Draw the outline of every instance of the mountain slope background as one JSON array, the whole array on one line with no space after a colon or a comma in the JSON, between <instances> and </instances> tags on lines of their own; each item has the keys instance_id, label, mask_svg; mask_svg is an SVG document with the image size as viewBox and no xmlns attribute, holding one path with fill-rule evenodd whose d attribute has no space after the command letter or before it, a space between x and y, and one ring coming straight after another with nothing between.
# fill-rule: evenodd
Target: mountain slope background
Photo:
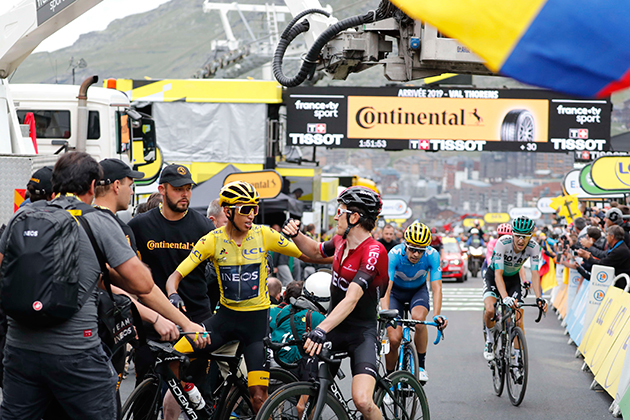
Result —
<instances>
[{"instance_id":1,"label":"mountain slope background","mask_svg":"<svg viewBox=\"0 0 630 420\"><path fill-rule=\"evenodd\" d=\"M104 30L83 34L72 46L55 51L32 54L23 62L9 80L13 83L51 83L72 84L71 61L77 62L82 58L88 67L75 69L75 84L80 84L86 77L96 74L103 80L107 78L152 79L175 78L192 78L207 61L215 56L211 46L212 41L226 39L218 12L203 13L203 0L172 0L150 11L115 20ZM318 86L332 85L353 86L381 86L391 83L383 75L383 67L377 66L369 70L349 76L347 80L336 80L326 77L317 82ZM322 4L331 4L334 15L339 20L375 9L380 0L322 0ZM626 108L630 108L630 88L614 95L612 99L614 106L612 128L612 135L627 132L630 128L630 118ZM479 87L498 88L525 87L520 83L508 78L492 76L473 76L473 84ZM249 25L258 40L269 36L265 15L245 13ZM235 37L245 40L251 39L237 12L230 12L229 17ZM288 75L295 74L299 61L286 59L284 65L284 72ZM262 79L261 68L243 74L238 78ZM265 4L265 0L243 0L243 4ZM278 24L281 32L290 18L286 15L287 22ZM275 0L277 5L284 5L283 1ZM420 80L407 84L421 84Z\"/></svg>"},{"instance_id":2,"label":"mountain slope background","mask_svg":"<svg viewBox=\"0 0 630 420\"><path fill-rule=\"evenodd\" d=\"M210 43L214 40L226 39L218 12L204 13L202 8L203 0L172 0L153 10L113 21L105 30L82 35L72 46L52 52L44 52L33 54L24 61L10 80L14 83L72 83L71 60L77 61L82 58L88 67L75 69L75 84L79 84L85 78L96 73L101 78L129 78L133 79L150 78L191 78L213 54ZM378 6L378 0L355 2L351 0L330 1L335 16L339 19L365 12ZM245 13L249 24L258 39L268 35L265 16L261 14L257 15ZM244 39L251 39L237 12L230 12L229 16L235 36ZM258 69L242 76L260 78ZM247 0L248 4L264 4L265 0ZM386 82L380 69L375 74L381 74L379 84ZM286 23L278 23L281 31L288 22L289 15ZM374 75L365 78L373 83ZM276 5L285 5L280 1Z\"/></svg>"}]
</instances>

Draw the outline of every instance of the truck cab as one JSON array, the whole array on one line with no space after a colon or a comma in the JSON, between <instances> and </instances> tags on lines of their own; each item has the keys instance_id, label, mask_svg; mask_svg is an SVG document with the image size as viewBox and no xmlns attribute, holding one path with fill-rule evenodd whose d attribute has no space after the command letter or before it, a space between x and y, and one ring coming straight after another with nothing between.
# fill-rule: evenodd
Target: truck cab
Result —
<instances>
[{"instance_id":1,"label":"truck cab","mask_svg":"<svg viewBox=\"0 0 630 420\"><path fill-rule=\"evenodd\" d=\"M27 124L27 114L33 113L36 136L36 142L39 154L51 155L64 150L72 150L77 146L78 128L78 85L11 84L11 91L20 125ZM89 89L87 101L88 118L86 152L98 160L106 158L116 157L132 164L144 163L144 156L133 156L131 145L131 132L140 130L140 136L146 135L155 128L146 121L130 118L130 102L125 93L112 89L93 87Z\"/></svg>"}]
</instances>

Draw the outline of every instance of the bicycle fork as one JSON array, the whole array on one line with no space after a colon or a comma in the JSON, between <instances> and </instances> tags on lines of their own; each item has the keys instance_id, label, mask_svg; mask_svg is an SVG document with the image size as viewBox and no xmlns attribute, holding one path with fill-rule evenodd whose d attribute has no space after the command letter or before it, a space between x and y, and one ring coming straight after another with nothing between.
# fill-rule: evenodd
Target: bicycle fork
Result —
<instances>
[{"instance_id":1,"label":"bicycle fork","mask_svg":"<svg viewBox=\"0 0 630 420\"><path fill-rule=\"evenodd\" d=\"M407 327L403 327L403 335L401 344L399 350L398 370L404 370L404 351L406 347L406 344L411 342L411 329ZM415 366L413 366L413 357L411 357L409 362L410 364L410 371L413 372L415 371Z\"/></svg>"}]
</instances>

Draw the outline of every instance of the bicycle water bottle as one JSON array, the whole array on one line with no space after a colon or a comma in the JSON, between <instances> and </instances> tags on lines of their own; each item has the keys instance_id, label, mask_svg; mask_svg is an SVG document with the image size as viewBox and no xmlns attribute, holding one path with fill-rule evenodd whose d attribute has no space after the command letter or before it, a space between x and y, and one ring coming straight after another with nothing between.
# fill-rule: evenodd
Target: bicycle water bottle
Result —
<instances>
[{"instance_id":1,"label":"bicycle water bottle","mask_svg":"<svg viewBox=\"0 0 630 420\"><path fill-rule=\"evenodd\" d=\"M384 355L389 353L390 349L390 343L387 335L384 335L386 336L382 339L381 346L381 354Z\"/></svg>"},{"instance_id":2,"label":"bicycle water bottle","mask_svg":"<svg viewBox=\"0 0 630 420\"><path fill-rule=\"evenodd\" d=\"M195 409L195 410L199 410L205 406L205 401L200 392L198 388L192 383L185 382L184 386L184 390L188 395L190 401Z\"/></svg>"}]
</instances>

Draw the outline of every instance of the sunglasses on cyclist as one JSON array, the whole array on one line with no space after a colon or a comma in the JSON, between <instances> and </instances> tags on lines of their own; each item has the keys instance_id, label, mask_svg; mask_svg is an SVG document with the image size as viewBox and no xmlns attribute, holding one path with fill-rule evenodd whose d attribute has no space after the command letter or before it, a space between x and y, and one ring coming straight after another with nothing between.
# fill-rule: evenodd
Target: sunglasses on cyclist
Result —
<instances>
[{"instance_id":1,"label":"sunglasses on cyclist","mask_svg":"<svg viewBox=\"0 0 630 420\"><path fill-rule=\"evenodd\" d=\"M514 239L517 240L529 240L532 236L531 234L527 235L519 234L513 234Z\"/></svg>"},{"instance_id":2,"label":"sunglasses on cyclist","mask_svg":"<svg viewBox=\"0 0 630 420\"><path fill-rule=\"evenodd\" d=\"M254 216L258 215L259 210L259 206L257 205L242 205L240 206L229 206L229 208L236 209L237 209L238 213L245 216L251 215L252 211Z\"/></svg>"},{"instance_id":3,"label":"sunglasses on cyclist","mask_svg":"<svg viewBox=\"0 0 630 420\"><path fill-rule=\"evenodd\" d=\"M425 248L421 248L410 246L406 244L406 249L412 253L417 253L422 254L424 253L426 249Z\"/></svg>"},{"instance_id":4,"label":"sunglasses on cyclist","mask_svg":"<svg viewBox=\"0 0 630 420\"><path fill-rule=\"evenodd\" d=\"M338 209L337 207L337 216L340 217L343 213L351 214L355 212L345 209L343 209L339 207Z\"/></svg>"}]
</instances>

